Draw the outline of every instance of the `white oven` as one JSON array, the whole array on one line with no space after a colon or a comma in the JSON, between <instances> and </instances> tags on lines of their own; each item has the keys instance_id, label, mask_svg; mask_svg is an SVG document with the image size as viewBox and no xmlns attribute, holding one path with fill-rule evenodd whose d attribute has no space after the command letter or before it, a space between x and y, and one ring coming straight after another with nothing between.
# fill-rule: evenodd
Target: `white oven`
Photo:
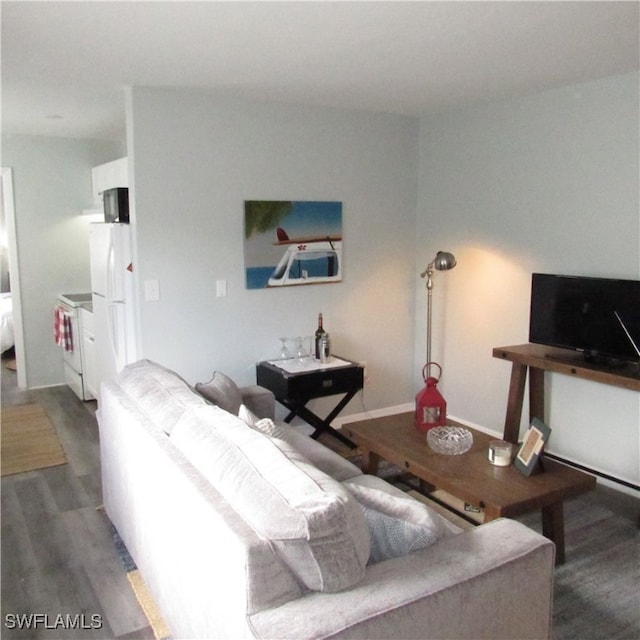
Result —
<instances>
[{"instance_id":1,"label":"white oven","mask_svg":"<svg viewBox=\"0 0 640 640\"><path fill-rule=\"evenodd\" d=\"M83 359L82 355L83 345L83 335L80 310L91 306L91 294L61 294L58 298L58 304L69 319L71 334L72 350L62 348L65 383L69 386L80 399L85 400L93 399L93 395L87 386L83 373Z\"/></svg>"}]
</instances>

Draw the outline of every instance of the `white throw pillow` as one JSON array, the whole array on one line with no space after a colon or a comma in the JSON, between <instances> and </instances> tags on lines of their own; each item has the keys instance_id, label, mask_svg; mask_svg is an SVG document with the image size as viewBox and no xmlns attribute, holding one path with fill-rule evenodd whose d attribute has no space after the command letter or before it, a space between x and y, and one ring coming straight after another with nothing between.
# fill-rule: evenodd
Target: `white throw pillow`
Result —
<instances>
[{"instance_id":1,"label":"white throw pillow","mask_svg":"<svg viewBox=\"0 0 640 640\"><path fill-rule=\"evenodd\" d=\"M245 404L241 404L238 413L238 417L242 420L249 426L253 428L260 419L254 414L250 410Z\"/></svg>"},{"instance_id":2,"label":"white throw pillow","mask_svg":"<svg viewBox=\"0 0 640 640\"><path fill-rule=\"evenodd\" d=\"M256 416L242 403L239 410L238 415L249 427L266 435L283 440L287 441L287 434L284 428L276 424L269 418L263 418L261 419Z\"/></svg>"},{"instance_id":3,"label":"white throw pillow","mask_svg":"<svg viewBox=\"0 0 640 640\"><path fill-rule=\"evenodd\" d=\"M371 549L369 564L373 564L387 559L404 556L412 552L426 547L451 534L438 514L425 505L409 497L399 497L381 490L346 481L342 484L352 493L363 509L368 525L371 538Z\"/></svg>"}]
</instances>

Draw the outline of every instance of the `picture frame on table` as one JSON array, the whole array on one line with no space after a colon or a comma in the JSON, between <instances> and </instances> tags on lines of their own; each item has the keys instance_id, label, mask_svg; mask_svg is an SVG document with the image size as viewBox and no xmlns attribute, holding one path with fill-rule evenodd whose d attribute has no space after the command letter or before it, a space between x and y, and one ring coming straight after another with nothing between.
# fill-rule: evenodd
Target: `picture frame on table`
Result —
<instances>
[{"instance_id":1,"label":"picture frame on table","mask_svg":"<svg viewBox=\"0 0 640 640\"><path fill-rule=\"evenodd\" d=\"M538 463L543 452L545 443L549 440L551 429L539 419L534 417L516 454L513 465L524 475L528 476L532 475L538 466Z\"/></svg>"}]
</instances>

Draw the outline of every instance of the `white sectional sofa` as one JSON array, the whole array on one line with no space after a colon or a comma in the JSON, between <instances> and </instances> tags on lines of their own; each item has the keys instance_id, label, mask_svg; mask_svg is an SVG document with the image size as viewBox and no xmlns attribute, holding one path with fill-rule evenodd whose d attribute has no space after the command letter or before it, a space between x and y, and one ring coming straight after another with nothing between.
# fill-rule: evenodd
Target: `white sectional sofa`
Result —
<instances>
[{"instance_id":1,"label":"white sectional sofa","mask_svg":"<svg viewBox=\"0 0 640 640\"><path fill-rule=\"evenodd\" d=\"M363 475L355 465L290 427L258 419L249 409L262 413L274 399L257 387L237 391L242 418L208 402L176 374L147 360L127 366L116 381L103 385L98 413L104 502L107 513L132 556L175 638L360 638L370 640L377 638L545 638L550 636L554 550L552 543L517 522L501 519L464 532L380 478Z\"/></svg>"}]
</instances>

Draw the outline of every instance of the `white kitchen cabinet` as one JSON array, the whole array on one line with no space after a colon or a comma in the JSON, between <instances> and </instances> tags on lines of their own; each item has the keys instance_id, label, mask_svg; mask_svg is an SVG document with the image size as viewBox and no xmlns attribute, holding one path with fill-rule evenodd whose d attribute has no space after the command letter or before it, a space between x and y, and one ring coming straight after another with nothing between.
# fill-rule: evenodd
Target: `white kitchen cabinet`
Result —
<instances>
[{"instance_id":1,"label":"white kitchen cabinet","mask_svg":"<svg viewBox=\"0 0 640 640\"><path fill-rule=\"evenodd\" d=\"M82 367L85 390L94 398L98 398L98 391L96 381L96 366L95 343L93 313L85 308L80 308L80 324L82 336Z\"/></svg>"},{"instance_id":2,"label":"white kitchen cabinet","mask_svg":"<svg viewBox=\"0 0 640 640\"><path fill-rule=\"evenodd\" d=\"M93 196L95 204L102 203L102 193L108 189L129 186L128 173L128 158L124 157L98 166L93 168L92 171Z\"/></svg>"}]
</instances>

